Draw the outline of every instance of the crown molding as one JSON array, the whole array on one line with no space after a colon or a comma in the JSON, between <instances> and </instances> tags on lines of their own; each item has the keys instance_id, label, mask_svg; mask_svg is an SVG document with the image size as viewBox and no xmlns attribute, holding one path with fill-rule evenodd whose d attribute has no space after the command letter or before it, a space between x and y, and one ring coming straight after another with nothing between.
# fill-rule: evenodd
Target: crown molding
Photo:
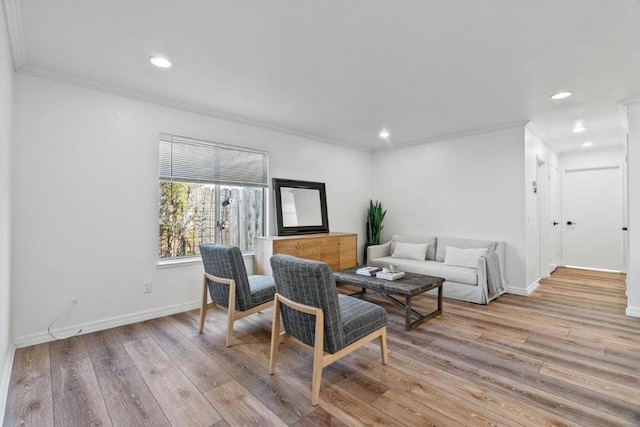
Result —
<instances>
[{"instance_id":1,"label":"crown molding","mask_svg":"<svg viewBox=\"0 0 640 427\"><path fill-rule=\"evenodd\" d=\"M545 144L547 148L559 156L561 152L551 146L550 142L551 140L533 121L529 121L525 127L531 132Z\"/></svg>"},{"instance_id":2,"label":"crown molding","mask_svg":"<svg viewBox=\"0 0 640 427\"><path fill-rule=\"evenodd\" d=\"M626 106L628 106L640 104L640 97L633 97L635 98L630 98L620 101L620 103Z\"/></svg>"},{"instance_id":3,"label":"crown molding","mask_svg":"<svg viewBox=\"0 0 640 427\"><path fill-rule=\"evenodd\" d=\"M518 127L524 127L528 121L521 121L489 127L404 142L399 142L387 147L380 147L374 148L351 142L333 139L288 128L265 122L227 113L217 110L183 103L173 100L96 82L47 70L27 64L26 53L24 49L20 18L21 14L20 0L2 0L5 10L14 68L16 72L28 75L127 98L230 122L304 138L359 151L368 152L386 151L467 136Z\"/></svg>"},{"instance_id":4,"label":"crown molding","mask_svg":"<svg viewBox=\"0 0 640 427\"><path fill-rule=\"evenodd\" d=\"M483 128L473 129L456 133L405 142L396 143L387 147L380 147L374 148L315 135L284 127L222 112L218 110L195 106L160 97L150 95L113 86L99 83L27 65L28 66L16 67L16 72L23 74L71 85L112 95L125 97L139 101L226 121L262 129L300 137L346 148L366 152L374 152L387 151L468 136L515 128L525 128L530 121L526 120L514 122Z\"/></svg>"},{"instance_id":5,"label":"crown molding","mask_svg":"<svg viewBox=\"0 0 640 427\"><path fill-rule=\"evenodd\" d=\"M62 74L32 66L27 65L20 67L16 67L16 72L23 74L84 88L148 103L209 117L252 127L300 137L346 148L368 152L372 152L371 148L356 144L324 137L264 122L226 113L221 111L187 104L164 98L116 87Z\"/></svg>"},{"instance_id":6,"label":"crown molding","mask_svg":"<svg viewBox=\"0 0 640 427\"><path fill-rule=\"evenodd\" d=\"M529 121L526 126L526 128L542 141L544 143L548 145L549 138L533 121Z\"/></svg>"},{"instance_id":7,"label":"crown molding","mask_svg":"<svg viewBox=\"0 0 640 427\"><path fill-rule=\"evenodd\" d=\"M24 50L21 23L21 8L19 0L3 0L3 5L8 32L14 68L17 71L26 65L26 54Z\"/></svg>"},{"instance_id":8,"label":"crown molding","mask_svg":"<svg viewBox=\"0 0 640 427\"><path fill-rule=\"evenodd\" d=\"M404 143L398 143L391 146L374 148L372 151L377 152L387 151L421 145L429 143L439 142L457 138L482 134L502 130L518 128L524 129L529 121L527 120L524 120L482 128L477 128L455 133L411 141Z\"/></svg>"},{"instance_id":9,"label":"crown molding","mask_svg":"<svg viewBox=\"0 0 640 427\"><path fill-rule=\"evenodd\" d=\"M455 133L404 142L395 143L386 147L380 147L374 148L358 144L324 137L240 116L234 115L217 110L183 103L169 99L150 95L88 80L79 78L29 65L24 64L25 55L22 51L22 44L18 42L18 62L14 53L14 65L16 72L23 74L71 85L112 95L124 97L143 102L209 117L252 127L300 137L346 148L366 152L376 152L387 151L468 136L515 128L524 128L531 122L527 120L512 122L489 127L473 129ZM19 0L2 0L6 3L11 3L17 8ZM16 22L15 29L19 34L19 26ZM12 47L14 38L12 36Z\"/></svg>"}]
</instances>

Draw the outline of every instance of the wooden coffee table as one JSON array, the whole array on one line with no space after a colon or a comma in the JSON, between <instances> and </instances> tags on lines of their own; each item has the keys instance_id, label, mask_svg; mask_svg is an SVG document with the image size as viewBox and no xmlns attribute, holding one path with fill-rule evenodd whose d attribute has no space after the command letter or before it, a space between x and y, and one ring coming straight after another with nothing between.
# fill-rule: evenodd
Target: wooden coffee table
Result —
<instances>
[{"instance_id":1,"label":"wooden coffee table","mask_svg":"<svg viewBox=\"0 0 640 427\"><path fill-rule=\"evenodd\" d=\"M361 297L366 295L367 290L371 290L375 294L380 295L388 299L397 305L405 308L405 330L409 330L430 319L442 313L442 288L444 279L442 278L412 273L406 273L403 278L392 281L377 278L374 276L365 276L356 274L356 270L361 267L355 267L348 269L335 271L333 275L337 283L354 285L362 288L361 291L353 294L350 296ZM415 296L436 288L438 289L437 308L436 310L427 314L423 314L411 308L411 299ZM405 303L395 297L395 296L404 297ZM412 316L414 316L418 319L412 322Z\"/></svg>"}]
</instances>

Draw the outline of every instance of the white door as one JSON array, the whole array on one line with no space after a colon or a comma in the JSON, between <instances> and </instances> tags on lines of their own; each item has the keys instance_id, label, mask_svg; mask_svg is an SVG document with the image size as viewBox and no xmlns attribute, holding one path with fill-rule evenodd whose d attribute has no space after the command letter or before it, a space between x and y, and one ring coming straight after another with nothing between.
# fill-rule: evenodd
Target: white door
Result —
<instances>
[{"instance_id":1,"label":"white door","mask_svg":"<svg viewBox=\"0 0 640 427\"><path fill-rule=\"evenodd\" d=\"M565 171L563 179L564 190L563 197L564 203L563 207L564 219L562 226L564 230L563 258L566 265L581 267L622 271L623 257L622 225L623 213L623 185L621 168L617 166L606 168L569 170Z\"/></svg>"},{"instance_id":2,"label":"white door","mask_svg":"<svg viewBox=\"0 0 640 427\"><path fill-rule=\"evenodd\" d=\"M550 236L549 241L549 271L553 272L558 266L562 264L562 195L561 176L558 169L550 165L549 170L549 232Z\"/></svg>"}]
</instances>

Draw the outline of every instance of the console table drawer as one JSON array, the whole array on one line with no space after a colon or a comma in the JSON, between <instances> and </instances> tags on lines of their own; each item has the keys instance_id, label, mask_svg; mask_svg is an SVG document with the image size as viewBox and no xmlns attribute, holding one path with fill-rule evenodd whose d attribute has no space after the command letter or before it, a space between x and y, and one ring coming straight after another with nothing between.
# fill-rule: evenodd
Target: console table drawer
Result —
<instances>
[{"instance_id":1,"label":"console table drawer","mask_svg":"<svg viewBox=\"0 0 640 427\"><path fill-rule=\"evenodd\" d=\"M357 265L357 233L329 233L289 236L270 236L255 238L254 274L271 275L270 256L277 254L285 254L307 259L325 262L334 270L349 268Z\"/></svg>"}]
</instances>

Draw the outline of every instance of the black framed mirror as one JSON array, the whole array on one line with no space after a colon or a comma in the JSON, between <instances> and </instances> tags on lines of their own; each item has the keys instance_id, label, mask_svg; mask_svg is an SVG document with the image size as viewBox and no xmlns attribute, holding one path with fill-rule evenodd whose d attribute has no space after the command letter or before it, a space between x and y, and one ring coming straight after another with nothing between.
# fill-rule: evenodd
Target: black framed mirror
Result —
<instances>
[{"instance_id":1,"label":"black framed mirror","mask_svg":"<svg viewBox=\"0 0 640 427\"><path fill-rule=\"evenodd\" d=\"M277 232L280 236L329 232L325 187L325 183L273 178L273 187L275 204Z\"/></svg>"}]
</instances>

